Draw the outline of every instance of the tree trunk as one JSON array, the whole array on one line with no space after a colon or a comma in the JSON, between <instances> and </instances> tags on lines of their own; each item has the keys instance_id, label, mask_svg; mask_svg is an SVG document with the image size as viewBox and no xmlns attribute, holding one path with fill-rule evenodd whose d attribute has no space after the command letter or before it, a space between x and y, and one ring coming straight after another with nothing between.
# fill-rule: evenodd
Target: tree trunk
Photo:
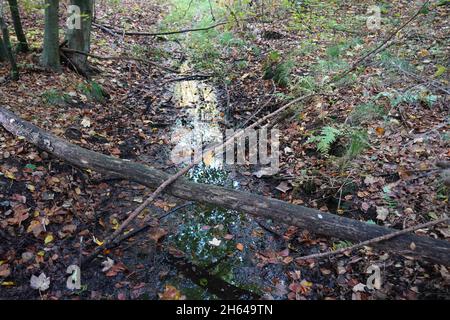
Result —
<instances>
[{"instance_id":1,"label":"tree trunk","mask_svg":"<svg viewBox=\"0 0 450 320\"><path fill-rule=\"evenodd\" d=\"M93 0L71 0L69 4L80 7L81 20L79 28L68 27L66 33L66 37L68 44L68 48L71 49L88 53L90 52L90 45L91 31L93 12ZM87 57L88 56L76 53L69 53L68 56L72 65L76 68L78 72L85 76L89 76L92 71L88 63Z\"/></svg>"},{"instance_id":2,"label":"tree trunk","mask_svg":"<svg viewBox=\"0 0 450 320\"><path fill-rule=\"evenodd\" d=\"M7 57L6 49L5 48L2 37L1 36L0 34L0 62L6 61Z\"/></svg>"},{"instance_id":3,"label":"tree trunk","mask_svg":"<svg viewBox=\"0 0 450 320\"><path fill-rule=\"evenodd\" d=\"M166 191L177 197L211 204L220 206L283 223L300 227L317 234L360 242L395 232L395 230L296 205L278 200L218 186L194 183L180 177ZM17 136L22 136L28 141L64 160L79 167L87 168L137 182L152 188L156 188L170 176L168 174L142 164L105 155L79 147L40 129L32 124L21 119L4 108L0 107L0 123L7 130ZM373 244L374 247L411 256L419 256L444 265L450 265L450 242L412 234L404 234L388 240Z\"/></svg>"},{"instance_id":4,"label":"tree trunk","mask_svg":"<svg viewBox=\"0 0 450 320\"><path fill-rule=\"evenodd\" d=\"M13 24L16 35L19 42L17 49L20 52L26 52L29 50L25 35L22 26L19 9L18 5L17 0L8 0L9 5L11 13Z\"/></svg>"},{"instance_id":5,"label":"tree trunk","mask_svg":"<svg viewBox=\"0 0 450 320\"><path fill-rule=\"evenodd\" d=\"M61 70L59 48L59 26L58 24L59 0L45 0L45 21L44 40L43 51L41 57L41 63L44 67L57 72Z\"/></svg>"},{"instance_id":6,"label":"tree trunk","mask_svg":"<svg viewBox=\"0 0 450 320\"><path fill-rule=\"evenodd\" d=\"M9 32L6 24L3 17L3 12L1 12L0 17L0 25L2 36L2 40L3 46L6 56L6 57L9 61L11 66L11 78L15 81L19 79L19 74L17 66L14 55L12 51L12 48L9 36Z\"/></svg>"}]
</instances>

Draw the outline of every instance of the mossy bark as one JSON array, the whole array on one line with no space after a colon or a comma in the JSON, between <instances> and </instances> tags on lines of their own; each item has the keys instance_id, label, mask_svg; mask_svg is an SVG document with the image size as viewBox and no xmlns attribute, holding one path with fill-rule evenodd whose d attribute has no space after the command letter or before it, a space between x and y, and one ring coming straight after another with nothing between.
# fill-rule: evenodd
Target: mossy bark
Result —
<instances>
[{"instance_id":1,"label":"mossy bark","mask_svg":"<svg viewBox=\"0 0 450 320\"><path fill-rule=\"evenodd\" d=\"M80 28L67 28L66 37L68 48L71 49L88 53L90 52L91 35L91 31L93 12L93 0L71 0L70 4L80 8ZM86 55L75 53L68 53L68 57L70 60L72 65L76 68L78 72L85 76L89 76L92 71L91 67L89 65Z\"/></svg>"},{"instance_id":2,"label":"mossy bark","mask_svg":"<svg viewBox=\"0 0 450 320\"><path fill-rule=\"evenodd\" d=\"M59 4L59 0L45 0L45 20L44 41L43 50L40 61L43 67L44 67L57 72L61 70L60 60L59 45L59 29L58 20Z\"/></svg>"},{"instance_id":3,"label":"mossy bark","mask_svg":"<svg viewBox=\"0 0 450 320\"><path fill-rule=\"evenodd\" d=\"M2 15L0 15L0 25L2 37L3 50L5 51L6 58L9 62L11 66L11 77L14 81L19 79L19 74L18 69L14 55L12 51L12 48L9 36L9 32L6 24L4 20Z\"/></svg>"},{"instance_id":4,"label":"mossy bark","mask_svg":"<svg viewBox=\"0 0 450 320\"><path fill-rule=\"evenodd\" d=\"M17 49L19 52L27 52L29 49L26 39L25 33L24 33L20 16L19 6L18 5L17 0L8 0L9 5L14 28L17 38L19 42Z\"/></svg>"}]
</instances>

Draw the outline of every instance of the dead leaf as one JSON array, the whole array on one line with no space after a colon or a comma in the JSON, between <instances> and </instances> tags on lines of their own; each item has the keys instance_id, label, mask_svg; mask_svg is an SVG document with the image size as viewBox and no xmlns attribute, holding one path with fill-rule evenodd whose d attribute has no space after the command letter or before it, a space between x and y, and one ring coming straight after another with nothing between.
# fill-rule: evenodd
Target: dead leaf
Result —
<instances>
[{"instance_id":1,"label":"dead leaf","mask_svg":"<svg viewBox=\"0 0 450 320\"><path fill-rule=\"evenodd\" d=\"M353 288L352 287L353 292L365 292L366 285L361 283L356 284Z\"/></svg>"},{"instance_id":2,"label":"dead leaf","mask_svg":"<svg viewBox=\"0 0 450 320\"><path fill-rule=\"evenodd\" d=\"M185 296L181 294L181 293L178 289L171 285L166 285L165 288L164 292L158 294L161 300L185 300L186 298Z\"/></svg>"},{"instance_id":3,"label":"dead leaf","mask_svg":"<svg viewBox=\"0 0 450 320\"><path fill-rule=\"evenodd\" d=\"M43 273L42 273L38 276L40 277L37 277L34 275L33 274L30 280L30 284L33 289L38 289L36 290L44 291L48 289L50 284L50 278L48 277Z\"/></svg>"},{"instance_id":4,"label":"dead leaf","mask_svg":"<svg viewBox=\"0 0 450 320\"><path fill-rule=\"evenodd\" d=\"M0 277L8 277L11 273L11 271L9 267L9 264L4 264L0 265Z\"/></svg>"},{"instance_id":5,"label":"dead leaf","mask_svg":"<svg viewBox=\"0 0 450 320\"><path fill-rule=\"evenodd\" d=\"M385 221L389 214L389 210L383 207L377 207L376 211L377 213L377 217L376 217L378 220Z\"/></svg>"},{"instance_id":6,"label":"dead leaf","mask_svg":"<svg viewBox=\"0 0 450 320\"><path fill-rule=\"evenodd\" d=\"M14 217L7 220L9 224L16 224L20 226L22 222L29 218L29 213L27 212L31 209L27 209L24 205L21 204L16 206L13 209L14 213Z\"/></svg>"},{"instance_id":7,"label":"dead leaf","mask_svg":"<svg viewBox=\"0 0 450 320\"><path fill-rule=\"evenodd\" d=\"M280 183L276 188L278 190L284 193L285 193L293 188L290 186L289 186L288 182L284 181Z\"/></svg>"},{"instance_id":8,"label":"dead leaf","mask_svg":"<svg viewBox=\"0 0 450 320\"><path fill-rule=\"evenodd\" d=\"M166 230L162 228L156 227L157 228L152 228L150 231L150 239L151 239L156 242L157 242L163 237L167 234L167 232Z\"/></svg>"},{"instance_id":9,"label":"dead leaf","mask_svg":"<svg viewBox=\"0 0 450 320\"><path fill-rule=\"evenodd\" d=\"M91 126L91 122L89 118L84 117L81 122L81 125L86 128L90 127Z\"/></svg>"}]
</instances>

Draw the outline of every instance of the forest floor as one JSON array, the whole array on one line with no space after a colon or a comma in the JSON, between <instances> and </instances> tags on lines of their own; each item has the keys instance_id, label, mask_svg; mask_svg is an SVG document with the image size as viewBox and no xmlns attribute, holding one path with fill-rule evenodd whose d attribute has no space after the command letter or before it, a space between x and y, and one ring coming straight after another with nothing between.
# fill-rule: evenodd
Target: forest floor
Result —
<instances>
[{"instance_id":1,"label":"forest floor","mask_svg":"<svg viewBox=\"0 0 450 320\"><path fill-rule=\"evenodd\" d=\"M171 162L174 128L189 128L191 120L179 94L188 87L204 97L212 91L214 106L221 118L220 129L237 128L281 107L288 98L323 91L326 96L315 96L282 116L275 128L281 129L279 173L260 177L257 166L247 165L213 168L203 164L188 174L196 182L220 184L372 223L400 229L442 217L448 210L449 191L441 181L437 161L450 159L449 106L449 6L433 3L401 31L387 49L369 59L367 63L339 81L329 82L419 9L404 0L382 6L382 29L372 32L365 27L368 3L338 5L330 2L294 12L268 11L265 18L253 17L205 31L155 37L138 37L112 33L94 27L91 52L103 56L120 55L139 57L190 74L211 76L183 82L180 75L139 62L122 60L90 61L102 71L88 81L66 66L61 74L46 73L37 67L43 32L42 14L28 11L22 20L33 52L19 56L20 82L9 81L8 68L0 68L0 104L42 128L87 149L144 163L173 174L178 168ZM140 185L76 168L38 149L0 128L0 299L253 299L414 299L449 298L450 270L445 266L368 248L318 261L300 261L298 257L351 245L348 241L320 237L312 232L227 210L184 201L164 195L139 217L133 228L141 227L144 216L167 216L108 252L81 270L82 289L74 291L66 289L66 269L95 248L152 191ZM159 4L129 0L97 10L97 24L136 31L173 30L211 25L220 21L224 11L217 9L213 20L207 0L192 6L184 0ZM365 287L370 265L381 266L382 287L375 290ZM30 277L44 272L52 282L47 291L30 290ZM449 239L450 227L443 225L415 232L428 237Z\"/></svg>"}]
</instances>

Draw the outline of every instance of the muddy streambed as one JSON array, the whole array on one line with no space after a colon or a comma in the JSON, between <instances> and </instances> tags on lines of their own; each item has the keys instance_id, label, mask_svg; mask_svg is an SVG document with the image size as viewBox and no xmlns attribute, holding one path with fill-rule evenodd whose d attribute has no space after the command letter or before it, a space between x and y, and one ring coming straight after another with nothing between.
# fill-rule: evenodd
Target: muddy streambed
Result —
<instances>
[{"instance_id":1,"label":"muddy streambed","mask_svg":"<svg viewBox=\"0 0 450 320\"><path fill-rule=\"evenodd\" d=\"M253 218L241 213L223 208L192 203L165 218L160 225L170 230L163 242L163 248L173 247L187 254L181 261L164 251L151 248L146 251L137 247L127 250L129 259L133 250L138 258L134 263L151 266L142 278L157 285L161 293L167 285L175 286L187 299L248 299L261 297L268 287L273 287L273 278L284 278L283 266L272 265L268 268L257 267L258 261L255 260L255 252L268 250L279 251L284 249L286 245L285 241L264 230ZM216 89L206 81L192 80L175 82L171 90L178 115L171 131L171 142L169 155L179 168L183 167L191 156L193 146L214 144L222 138L221 124L224 112L221 108ZM240 183L231 177L230 171L234 169L224 165L220 158L207 155L202 163L198 165L187 174L188 178L196 182L225 186L229 188L240 188ZM186 62L182 67L182 72L189 72L189 66ZM143 297L152 298L152 293Z\"/></svg>"}]
</instances>

